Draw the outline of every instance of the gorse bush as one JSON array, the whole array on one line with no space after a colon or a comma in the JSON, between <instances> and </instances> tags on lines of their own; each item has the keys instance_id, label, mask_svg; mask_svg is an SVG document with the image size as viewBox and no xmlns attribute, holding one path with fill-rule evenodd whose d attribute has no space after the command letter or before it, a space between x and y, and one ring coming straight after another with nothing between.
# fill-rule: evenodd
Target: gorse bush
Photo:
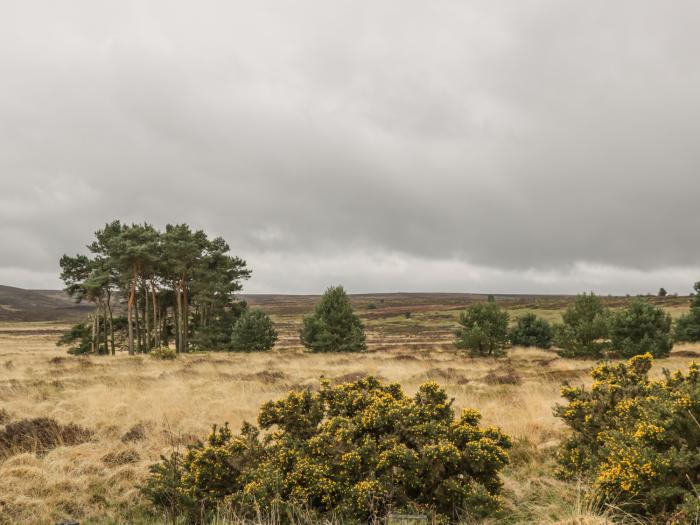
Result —
<instances>
[{"instance_id":1,"label":"gorse bush","mask_svg":"<svg viewBox=\"0 0 700 525\"><path fill-rule=\"evenodd\" d=\"M256 351L266 351L273 348L278 336L271 319L266 313L260 310L246 310L237 321L233 327L231 338L231 348L235 351L251 352Z\"/></svg>"},{"instance_id":2,"label":"gorse bush","mask_svg":"<svg viewBox=\"0 0 700 525\"><path fill-rule=\"evenodd\" d=\"M559 353L564 357L601 357L609 346L608 342L609 330L608 322L609 312L599 297L592 293L588 294L583 293L576 298L575 302L567 308L563 315L563 324L556 326L555 333L555 342L560 349Z\"/></svg>"},{"instance_id":3,"label":"gorse bush","mask_svg":"<svg viewBox=\"0 0 700 525\"><path fill-rule=\"evenodd\" d=\"M360 320L354 312L348 297L342 286L328 288L312 314L304 318L300 339L303 345L313 352L356 352L366 350L364 329Z\"/></svg>"},{"instance_id":4,"label":"gorse bush","mask_svg":"<svg viewBox=\"0 0 700 525\"><path fill-rule=\"evenodd\" d=\"M627 357L648 353L655 357L665 357L669 355L672 348L671 331L672 321L670 316L661 309L641 299L635 299L625 307L615 312L610 319L610 332L611 350L616 356Z\"/></svg>"},{"instance_id":5,"label":"gorse bush","mask_svg":"<svg viewBox=\"0 0 700 525\"><path fill-rule=\"evenodd\" d=\"M266 434L261 439L258 428L245 424L240 434L234 436L226 426L214 429L206 441L190 447L184 455L176 453L153 466L143 493L157 506L174 515L185 514L189 521L200 521L218 504L225 501L242 515L272 508L305 509L321 518L332 515L343 522L365 522L379 519L391 511L417 511L429 513L439 521L448 522L463 517L484 515L499 505L501 484L499 473L508 460L509 438L495 428L479 428L480 414L466 409L458 420L445 392L435 383L423 384L413 398L406 396L398 384L383 385L375 378L370 377L356 382L334 386L324 381L319 392L303 391L290 393L286 398L264 404L257 421Z\"/></svg>"},{"instance_id":6,"label":"gorse bush","mask_svg":"<svg viewBox=\"0 0 700 525\"><path fill-rule=\"evenodd\" d=\"M456 337L455 344L458 348L468 350L471 356L492 356L501 355L508 339L508 313L492 302L474 304L461 313L459 321L460 326L455 333Z\"/></svg>"},{"instance_id":7,"label":"gorse bush","mask_svg":"<svg viewBox=\"0 0 700 525\"><path fill-rule=\"evenodd\" d=\"M688 514L699 510L696 488L700 485L700 372L696 364L691 364L687 373L677 372L673 374L666 371L661 379L654 381L647 376L654 359L649 353L631 359L626 363L601 365L592 372L594 382L590 390L580 387L564 387L562 393L568 404L556 407L556 414L574 431L559 453L564 476L588 478L601 498L618 506L628 512L655 516L662 522L690 523Z\"/></svg>"},{"instance_id":8,"label":"gorse bush","mask_svg":"<svg viewBox=\"0 0 700 525\"><path fill-rule=\"evenodd\" d=\"M518 319L509 332L509 338L513 346L536 347L547 349L552 346L553 331L551 325L546 320L539 318L534 314L528 313Z\"/></svg>"}]
</instances>

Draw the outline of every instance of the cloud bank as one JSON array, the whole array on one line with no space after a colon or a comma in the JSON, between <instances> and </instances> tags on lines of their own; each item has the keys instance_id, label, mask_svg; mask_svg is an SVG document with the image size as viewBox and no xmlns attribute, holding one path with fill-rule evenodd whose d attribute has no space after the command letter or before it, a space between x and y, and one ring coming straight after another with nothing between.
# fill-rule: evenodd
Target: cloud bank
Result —
<instances>
[{"instance_id":1,"label":"cloud bank","mask_svg":"<svg viewBox=\"0 0 700 525\"><path fill-rule=\"evenodd\" d=\"M151 223L186 222L225 238L253 269L249 292L317 292L332 283L343 283L352 291L430 291L639 293L664 288L685 293L700 276L700 151L695 143L700 131L700 35L694 26L700 15L698 2L506 1L259 1L56 2L27 0L0 7L0 283L31 287L59 287L57 261L61 254L81 251L95 230L111 219Z\"/></svg>"}]
</instances>

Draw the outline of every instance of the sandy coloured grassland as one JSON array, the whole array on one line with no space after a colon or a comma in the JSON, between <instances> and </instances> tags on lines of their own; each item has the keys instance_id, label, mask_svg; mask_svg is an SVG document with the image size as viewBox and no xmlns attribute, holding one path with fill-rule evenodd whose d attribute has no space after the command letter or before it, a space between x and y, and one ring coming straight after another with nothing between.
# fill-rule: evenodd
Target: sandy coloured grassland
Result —
<instances>
[{"instance_id":1,"label":"sandy coloured grassland","mask_svg":"<svg viewBox=\"0 0 700 525\"><path fill-rule=\"evenodd\" d=\"M484 423L497 425L514 437L513 463L505 474L505 511L487 523L605 523L608 510L589 508L581 488L556 480L553 474L553 454L565 429L551 414L562 382L585 383L593 362L561 359L549 351L515 348L504 359L470 359L451 347L452 312L421 312L409 319L403 315L367 321L370 351L360 355L313 355L302 352L295 337L299 317L275 315L282 336L277 350L262 354L197 353L181 356L173 361L158 361L145 356L72 358L54 344L62 325L42 323L7 324L0 326L0 407L14 420L45 415L64 423L74 423L95 431L92 440L76 446L60 446L42 455L23 453L0 458L0 523L51 523L68 516L84 523L125 523L158 522L158 517L149 519L137 487L147 474L147 466L169 451L206 434L212 424L227 422L236 428L245 420L255 420L260 403L280 397L291 389L318 386L321 376L337 381L353 380L366 374L401 383L410 394L423 382L436 379L454 398L455 408L472 407L482 411ZM694 355L700 356L700 346L677 346L672 357L656 364L655 370L683 368ZM144 431L142 439L123 442L122 436L139 423Z\"/></svg>"}]
</instances>

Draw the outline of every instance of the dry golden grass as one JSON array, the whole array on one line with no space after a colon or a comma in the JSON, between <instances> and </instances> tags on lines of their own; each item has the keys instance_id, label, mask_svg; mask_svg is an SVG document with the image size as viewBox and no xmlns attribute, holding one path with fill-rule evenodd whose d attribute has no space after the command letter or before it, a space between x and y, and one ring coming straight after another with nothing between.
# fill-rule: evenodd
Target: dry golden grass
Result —
<instances>
[{"instance_id":1,"label":"dry golden grass","mask_svg":"<svg viewBox=\"0 0 700 525\"><path fill-rule=\"evenodd\" d=\"M236 429L244 420L255 420L260 403L283 396L289 389L318 385L322 376L344 382L372 373L388 381L400 382L410 394L425 380L437 380L454 398L455 408L472 407L481 410L485 423L497 425L515 438L514 462L505 475L506 518L493 518L486 523L609 524L604 512L592 511L583 505L577 488L554 479L546 467L561 437L564 426L552 415L562 381L587 382L587 372L595 363L560 359L553 352L515 348L503 359L471 359L450 348L446 337L431 342L424 337L380 337L376 331L370 334L370 351L362 355L304 354L291 336L293 325L279 349L265 354L189 354L170 362L130 356L74 358L54 346L56 325L25 324L0 326L0 405L15 419L44 416L94 429L94 440L80 445L55 448L41 457L27 452L0 460L0 523L52 523L67 516L88 523L137 523L140 518L132 513L144 504L138 489L150 464L172 448L173 442L186 443L206 434L212 424L228 422ZM700 346L679 347L670 358L657 363L656 369L684 367ZM146 432L143 440L124 442L121 437L139 422Z\"/></svg>"}]
</instances>

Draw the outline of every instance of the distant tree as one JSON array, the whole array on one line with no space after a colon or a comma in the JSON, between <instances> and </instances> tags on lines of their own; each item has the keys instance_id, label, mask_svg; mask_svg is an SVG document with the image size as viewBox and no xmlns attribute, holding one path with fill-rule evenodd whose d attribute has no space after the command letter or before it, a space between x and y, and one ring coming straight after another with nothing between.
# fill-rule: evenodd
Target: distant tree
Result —
<instances>
[{"instance_id":1,"label":"distant tree","mask_svg":"<svg viewBox=\"0 0 700 525\"><path fill-rule=\"evenodd\" d=\"M255 309L256 310L247 310L242 314L233 327L231 338L231 348L235 351L249 352L270 350L273 348L278 336L271 319L264 311Z\"/></svg>"},{"instance_id":2,"label":"distant tree","mask_svg":"<svg viewBox=\"0 0 700 525\"><path fill-rule=\"evenodd\" d=\"M666 297L667 295L667 291L662 287L661 287L658 292L658 296L661 297Z\"/></svg>"},{"instance_id":3,"label":"distant tree","mask_svg":"<svg viewBox=\"0 0 700 525\"><path fill-rule=\"evenodd\" d=\"M675 340L681 342L700 342L700 282L696 282L694 286L695 293L691 293L690 298L690 308L688 313L678 318L675 325L674 336Z\"/></svg>"},{"instance_id":4,"label":"distant tree","mask_svg":"<svg viewBox=\"0 0 700 525\"><path fill-rule=\"evenodd\" d=\"M569 306L563 315L563 324L555 327L555 342L560 349L559 354L565 357L601 357L608 345L609 328L608 323L608 310L599 297L592 293L588 294L578 295L573 304Z\"/></svg>"},{"instance_id":5,"label":"distant tree","mask_svg":"<svg viewBox=\"0 0 700 525\"><path fill-rule=\"evenodd\" d=\"M516 324L511 328L509 336L511 342L513 346L536 347L548 349L552 346L553 332L552 327L546 320L539 318L534 313L529 313L517 319Z\"/></svg>"},{"instance_id":6,"label":"distant tree","mask_svg":"<svg viewBox=\"0 0 700 525\"><path fill-rule=\"evenodd\" d=\"M495 298L494 295L489 294L487 297L487 302L491 303L495 302Z\"/></svg>"},{"instance_id":7,"label":"distant tree","mask_svg":"<svg viewBox=\"0 0 700 525\"><path fill-rule=\"evenodd\" d=\"M314 313L304 318L300 339L303 345L313 352L356 352L366 350L366 345L363 324L354 312L348 297L342 286L328 288L315 309Z\"/></svg>"},{"instance_id":8,"label":"distant tree","mask_svg":"<svg viewBox=\"0 0 700 525\"><path fill-rule=\"evenodd\" d=\"M502 354L508 338L508 313L492 302L474 304L461 313L459 321L460 326L455 333L456 337L455 344L458 348L468 350L471 356L494 356Z\"/></svg>"},{"instance_id":9,"label":"distant tree","mask_svg":"<svg viewBox=\"0 0 700 525\"><path fill-rule=\"evenodd\" d=\"M655 357L664 357L669 355L672 349L671 332L672 318L660 308L641 299L635 299L626 306L611 315L610 324L610 331L611 349L617 356L627 358L647 353Z\"/></svg>"},{"instance_id":10,"label":"distant tree","mask_svg":"<svg viewBox=\"0 0 700 525\"><path fill-rule=\"evenodd\" d=\"M374 303L368 303L366 308L368 309L366 310L373 310L377 309L377 305Z\"/></svg>"}]
</instances>

